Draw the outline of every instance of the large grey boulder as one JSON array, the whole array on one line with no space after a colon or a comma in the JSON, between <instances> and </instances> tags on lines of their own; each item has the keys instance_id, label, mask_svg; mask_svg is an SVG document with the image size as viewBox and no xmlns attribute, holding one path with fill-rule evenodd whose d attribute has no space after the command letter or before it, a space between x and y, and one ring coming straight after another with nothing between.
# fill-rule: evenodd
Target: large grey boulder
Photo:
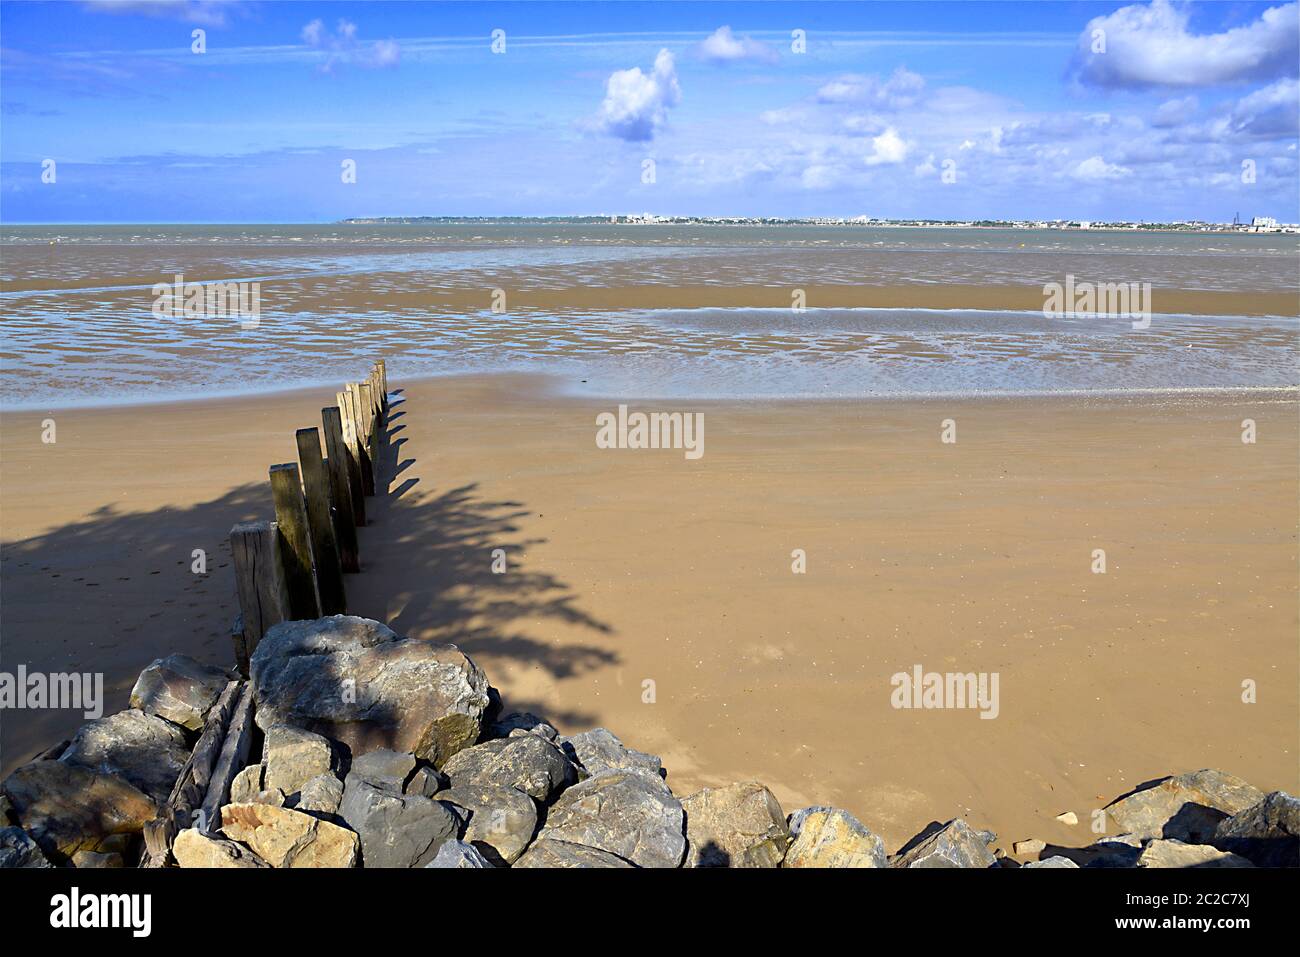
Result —
<instances>
[{"instance_id":1,"label":"large grey boulder","mask_svg":"<svg viewBox=\"0 0 1300 957\"><path fill-rule=\"evenodd\" d=\"M141 672L130 694L129 707L163 718L192 731L202 730L207 713L225 688L229 680L227 674L219 668L201 663L187 655L174 654L154 661Z\"/></svg>"},{"instance_id":2,"label":"large grey boulder","mask_svg":"<svg viewBox=\"0 0 1300 957\"><path fill-rule=\"evenodd\" d=\"M322 774L330 774L335 764L331 744L325 737L303 729L287 725L274 725L267 730L265 738L265 765L263 789L280 789L292 803L306 782Z\"/></svg>"},{"instance_id":3,"label":"large grey boulder","mask_svg":"<svg viewBox=\"0 0 1300 957\"><path fill-rule=\"evenodd\" d=\"M424 866L428 868L451 869L488 869L494 866L472 845L459 840L448 840L441 845L432 860Z\"/></svg>"},{"instance_id":4,"label":"large grey boulder","mask_svg":"<svg viewBox=\"0 0 1300 957\"><path fill-rule=\"evenodd\" d=\"M488 704L488 682L482 670L453 645L437 645L424 641L401 638L381 623L352 616L334 616L316 620L283 622L267 630L252 657L249 668L257 705L257 724L265 730L282 723L305 729L346 745L353 757L381 748L411 753L440 767L449 757L479 739L484 711Z\"/></svg>"},{"instance_id":5,"label":"large grey boulder","mask_svg":"<svg viewBox=\"0 0 1300 957\"><path fill-rule=\"evenodd\" d=\"M1136 862L1138 868L1230 868L1253 867L1250 861L1243 857L1208 845L1194 845L1171 839L1158 839L1147 842Z\"/></svg>"},{"instance_id":6,"label":"large grey boulder","mask_svg":"<svg viewBox=\"0 0 1300 957\"><path fill-rule=\"evenodd\" d=\"M1284 792L1276 791L1267 795L1263 800L1219 823L1212 841L1215 847L1232 852L1249 860L1259 867L1300 867L1300 800Z\"/></svg>"},{"instance_id":7,"label":"large grey boulder","mask_svg":"<svg viewBox=\"0 0 1300 957\"><path fill-rule=\"evenodd\" d=\"M990 832L974 830L961 818L949 822L897 855L890 863L893 868L987 868L995 865L996 859L988 845L994 837Z\"/></svg>"},{"instance_id":8,"label":"large grey boulder","mask_svg":"<svg viewBox=\"0 0 1300 957\"><path fill-rule=\"evenodd\" d=\"M334 823L339 823L336 819L342 800L344 790L343 783L331 773L324 773L313 778L304 783L296 799L291 805L294 809Z\"/></svg>"},{"instance_id":9,"label":"large grey boulder","mask_svg":"<svg viewBox=\"0 0 1300 957\"><path fill-rule=\"evenodd\" d=\"M189 755L185 734L180 727L164 719L138 710L130 709L92 721L81 726L60 758L61 762L120 777L159 802L166 801Z\"/></svg>"},{"instance_id":10,"label":"large grey boulder","mask_svg":"<svg viewBox=\"0 0 1300 957\"><path fill-rule=\"evenodd\" d=\"M517 860L532 839L537 826L537 809L532 798L515 788L486 785L463 784L437 793L435 800L458 807L467 821L462 839L474 846L496 866L507 865Z\"/></svg>"},{"instance_id":11,"label":"large grey boulder","mask_svg":"<svg viewBox=\"0 0 1300 957\"><path fill-rule=\"evenodd\" d=\"M46 854L70 859L77 850L116 849L116 843L141 831L144 825L158 816L159 804L117 775L102 774L84 767L54 760L32 762L15 770L0 786L10 801L18 821L39 843Z\"/></svg>"},{"instance_id":12,"label":"large grey boulder","mask_svg":"<svg viewBox=\"0 0 1300 957\"><path fill-rule=\"evenodd\" d=\"M1192 844L1204 844L1213 838L1219 822L1257 803L1264 798L1264 794L1240 778L1217 770L1206 769L1167 778L1116 800L1104 810L1121 831L1145 838L1169 838Z\"/></svg>"},{"instance_id":13,"label":"large grey boulder","mask_svg":"<svg viewBox=\"0 0 1300 957\"><path fill-rule=\"evenodd\" d=\"M14 826L0 827L0 868L49 868L53 867L34 839L24 829Z\"/></svg>"},{"instance_id":14,"label":"large grey boulder","mask_svg":"<svg viewBox=\"0 0 1300 957\"><path fill-rule=\"evenodd\" d=\"M430 862L443 842L458 838L460 822L457 816L433 799L417 794L403 794L401 788L406 776L400 773L401 764L392 758L384 761L354 763L345 780L343 796L336 815L360 836L362 865L371 868L406 868L422 866Z\"/></svg>"},{"instance_id":15,"label":"large grey boulder","mask_svg":"<svg viewBox=\"0 0 1300 957\"><path fill-rule=\"evenodd\" d=\"M808 807L795 812L789 819L789 829L793 842L786 853L782 866L788 868L886 868L888 862L883 840L847 811L829 807Z\"/></svg>"},{"instance_id":16,"label":"large grey boulder","mask_svg":"<svg viewBox=\"0 0 1300 957\"><path fill-rule=\"evenodd\" d=\"M597 848L550 839L540 839L533 843L521 858L514 864L514 868L565 868L569 869L588 868L631 868L636 866L614 854Z\"/></svg>"},{"instance_id":17,"label":"large grey boulder","mask_svg":"<svg viewBox=\"0 0 1300 957\"><path fill-rule=\"evenodd\" d=\"M685 851L684 816L681 804L658 776L636 771L612 771L595 776L568 788L550 809L539 838L582 845L607 852L640 867L679 867Z\"/></svg>"},{"instance_id":18,"label":"large grey boulder","mask_svg":"<svg viewBox=\"0 0 1300 957\"><path fill-rule=\"evenodd\" d=\"M1059 853L1070 858L1081 867L1093 869L1100 868L1110 869L1135 867L1141 855L1142 847L1145 839L1138 835L1121 834L1103 837L1091 845L1078 849L1057 849Z\"/></svg>"},{"instance_id":19,"label":"large grey boulder","mask_svg":"<svg viewBox=\"0 0 1300 957\"><path fill-rule=\"evenodd\" d=\"M558 738L558 731L554 726L531 712L514 712L503 716L492 723L484 735L484 739L495 739L508 737L517 732L525 732L535 734L553 742Z\"/></svg>"},{"instance_id":20,"label":"large grey boulder","mask_svg":"<svg viewBox=\"0 0 1300 957\"><path fill-rule=\"evenodd\" d=\"M598 728L565 738L558 738L556 743L591 776L614 770L633 770L663 778L664 774L660 757L625 747L619 738L605 728Z\"/></svg>"},{"instance_id":21,"label":"large grey boulder","mask_svg":"<svg viewBox=\"0 0 1300 957\"><path fill-rule=\"evenodd\" d=\"M751 781L737 783L717 788L705 788L680 800L686 820L687 854L684 867L776 868L782 864L790 839L784 812L774 795L761 783Z\"/></svg>"},{"instance_id":22,"label":"large grey boulder","mask_svg":"<svg viewBox=\"0 0 1300 957\"><path fill-rule=\"evenodd\" d=\"M1069 858L1061 855L1056 855L1047 858L1023 864L1023 868L1068 869L1078 869L1078 864Z\"/></svg>"},{"instance_id":23,"label":"large grey boulder","mask_svg":"<svg viewBox=\"0 0 1300 957\"><path fill-rule=\"evenodd\" d=\"M490 741L462 750L450 758L441 768L453 787L468 785L486 785L514 788L545 805L559 792L577 781L577 769L560 749L540 735L527 733Z\"/></svg>"}]
</instances>

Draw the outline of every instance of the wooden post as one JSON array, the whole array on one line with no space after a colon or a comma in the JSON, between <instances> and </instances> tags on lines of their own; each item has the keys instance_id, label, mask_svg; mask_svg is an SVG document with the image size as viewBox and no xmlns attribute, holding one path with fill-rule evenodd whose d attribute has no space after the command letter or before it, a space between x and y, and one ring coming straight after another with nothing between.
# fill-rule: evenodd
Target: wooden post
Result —
<instances>
[{"instance_id":1,"label":"wooden post","mask_svg":"<svg viewBox=\"0 0 1300 957\"><path fill-rule=\"evenodd\" d=\"M348 468L349 453L344 445L340 410L336 407L327 407L321 410L327 455L327 470L329 474L330 496L342 569L346 572L359 572L358 543L353 501Z\"/></svg>"},{"instance_id":2,"label":"wooden post","mask_svg":"<svg viewBox=\"0 0 1300 957\"><path fill-rule=\"evenodd\" d=\"M370 382L361 382L359 386L361 398L361 407L363 411L365 443L366 450L371 462L374 488L377 489L380 483L380 474L376 422L374 412L373 388ZM372 489L371 495L376 494Z\"/></svg>"},{"instance_id":3,"label":"wooden post","mask_svg":"<svg viewBox=\"0 0 1300 957\"><path fill-rule=\"evenodd\" d=\"M313 569L311 540L305 501L300 483L298 466L295 462L271 466L269 471L278 529L278 544L285 585L289 596L289 616L291 620L313 619L321 616Z\"/></svg>"},{"instance_id":4,"label":"wooden post","mask_svg":"<svg viewBox=\"0 0 1300 957\"><path fill-rule=\"evenodd\" d=\"M361 474L363 493L366 497L374 495L374 476L373 463L369 454L359 387L356 383L349 383L346 387L348 407L352 420L356 443L355 448Z\"/></svg>"},{"instance_id":5,"label":"wooden post","mask_svg":"<svg viewBox=\"0 0 1300 957\"><path fill-rule=\"evenodd\" d=\"M346 614L346 603L338 542L330 509L330 495L329 480L324 466L318 428L297 429L296 434L315 568L316 582L322 615Z\"/></svg>"},{"instance_id":6,"label":"wooden post","mask_svg":"<svg viewBox=\"0 0 1300 957\"><path fill-rule=\"evenodd\" d=\"M289 618L290 603L278 546L278 532L275 522L262 521L236 524L231 530L230 538L242 624L240 648L237 644L237 658L241 673L248 676L248 662L265 632L273 625Z\"/></svg>"},{"instance_id":7,"label":"wooden post","mask_svg":"<svg viewBox=\"0 0 1300 957\"><path fill-rule=\"evenodd\" d=\"M219 755L213 765L201 806L202 816L200 820L209 834L214 834L221 826L220 808L228 802L231 784L236 776L246 765L250 748L253 719L254 692L251 682L244 682L242 693L234 707Z\"/></svg>"},{"instance_id":8,"label":"wooden post","mask_svg":"<svg viewBox=\"0 0 1300 957\"><path fill-rule=\"evenodd\" d=\"M349 397L347 392L340 392L336 394L341 416L341 423L344 447L347 453L346 458L355 524L358 528L366 525L364 489L358 454L354 423L349 409Z\"/></svg>"},{"instance_id":9,"label":"wooden post","mask_svg":"<svg viewBox=\"0 0 1300 957\"><path fill-rule=\"evenodd\" d=\"M381 359L376 362L378 369L381 395L383 407L385 412L389 410L388 395L388 383L386 371L386 360Z\"/></svg>"}]
</instances>

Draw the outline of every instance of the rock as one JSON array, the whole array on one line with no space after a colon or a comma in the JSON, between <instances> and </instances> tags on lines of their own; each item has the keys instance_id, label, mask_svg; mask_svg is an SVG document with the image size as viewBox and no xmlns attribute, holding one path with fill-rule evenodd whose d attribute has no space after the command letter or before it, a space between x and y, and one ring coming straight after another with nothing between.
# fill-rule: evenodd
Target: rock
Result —
<instances>
[{"instance_id":1,"label":"rock","mask_svg":"<svg viewBox=\"0 0 1300 957\"><path fill-rule=\"evenodd\" d=\"M207 713L223 692L229 680L225 672L218 668L203 664L186 655L174 654L164 658L157 659L141 672L131 692L129 703L130 707L165 719L192 731L201 731Z\"/></svg>"},{"instance_id":2,"label":"rock","mask_svg":"<svg viewBox=\"0 0 1300 957\"><path fill-rule=\"evenodd\" d=\"M671 793L662 780L643 771L612 771L595 776L568 788L551 808L539 838L582 845L607 852L640 867L680 867L686 846L682 805Z\"/></svg>"},{"instance_id":3,"label":"rock","mask_svg":"<svg viewBox=\"0 0 1300 957\"><path fill-rule=\"evenodd\" d=\"M237 774L232 781L230 791L230 803L251 803L251 798L263 790L264 768L260 763L246 767Z\"/></svg>"},{"instance_id":4,"label":"rock","mask_svg":"<svg viewBox=\"0 0 1300 957\"><path fill-rule=\"evenodd\" d=\"M417 768L405 785L403 789L405 793L419 794L430 798L440 790L447 786L447 781L444 776L430 767L425 766Z\"/></svg>"},{"instance_id":5,"label":"rock","mask_svg":"<svg viewBox=\"0 0 1300 957\"><path fill-rule=\"evenodd\" d=\"M1193 845L1170 839L1156 839L1147 843L1137 860L1136 866L1143 868L1220 868L1253 867L1250 861L1233 853L1223 851L1208 845Z\"/></svg>"},{"instance_id":6,"label":"rock","mask_svg":"<svg viewBox=\"0 0 1300 957\"><path fill-rule=\"evenodd\" d=\"M1055 817L1055 820L1059 822L1070 826L1074 826L1078 824L1078 817L1073 811L1068 811L1060 814Z\"/></svg>"},{"instance_id":7,"label":"rock","mask_svg":"<svg viewBox=\"0 0 1300 957\"><path fill-rule=\"evenodd\" d=\"M411 753L440 767L447 759L479 738L483 713L488 704L487 680L480 668L454 646L401 638L378 622L351 616L334 616L317 620L281 622L266 632L252 657L250 668L257 704L257 724L265 730L281 723L309 730L346 745L353 758L380 748Z\"/></svg>"},{"instance_id":8,"label":"rock","mask_svg":"<svg viewBox=\"0 0 1300 957\"><path fill-rule=\"evenodd\" d=\"M553 726L539 717L529 712L516 712L504 716L492 724L485 735L488 739L507 738L517 731L535 734L554 742L558 736L558 730Z\"/></svg>"},{"instance_id":9,"label":"rock","mask_svg":"<svg viewBox=\"0 0 1300 957\"><path fill-rule=\"evenodd\" d=\"M537 809L531 798L515 788L467 784L439 792L436 796L436 801L453 804L467 813L467 824L462 840L473 844L489 860L497 866L510 864L517 860L532 839L537 826Z\"/></svg>"},{"instance_id":10,"label":"rock","mask_svg":"<svg viewBox=\"0 0 1300 957\"><path fill-rule=\"evenodd\" d=\"M1046 842L1038 839L1027 839L1029 840L1018 841L1013 843L1013 852L1019 856L1034 856L1039 854L1046 849Z\"/></svg>"},{"instance_id":11,"label":"rock","mask_svg":"<svg viewBox=\"0 0 1300 957\"><path fill-rule=\"evenodd\" d=\"M757 782L741 782L718 788L706 788L682 799L681 805L685 814L688 848L684 867L723 867L772 868L780 866L790 840L790 835L780 803L765 786Z\"/></svg>"},{"instance_id":12,"label":"rock","mask_svg":"<svg viewBox=\"0 0 1300 957\"><path fill-rule=\"evenodd\" d=\"M386 749L378 749L355 758L348 772L347 778L363 780L378 788L392 791L400 794L406 790L406 783L412 776L416 768L416 760L412 754L397 752Z\"/></svg>"},{"instance_id":13,"label":"rock","mask_svg":"<svg viewBox=\"0 0 1300 957\"><path fill-rule=\"evenodd\" d=\"M1057 855L1040 860L1030 862L1023 865L1024 868L1028 868L1077 869L1078 865L1072 860L1063 856Z\"/></svg>"},{"instance_id":14,"label":"rock","mask_svg":"<svg viewBox=\"0 0 1300 957\"><path fill-rule=\"evenodd\" d=\"M356 865L360 846L358 835L347 829L295 810L263 804L228 804L221 809L222 831L226 837L247 846L270 866L275 868L352 867Z\"/></svg>"},{"instance_id":15,"label":"rock","mask_svg":"<svg viewBox=\"0 0 1300 957\"><path fill-rule=\"evenodd\" d=\"M514 865L515 868L630 868L634 865L614 854L593 847L549 839L541 839L534 843Z\"/></svg>"},{"instance_id":16,"label":"rock","mask_svg":"<svg viewBox=\"0 0 1300 957\"><path fill-rule=\"evenodd\" d=\"M338 815L360 837L362 865L369 868L406 868L422 866L432 859L443 842L458 837L459 821L450 811L432 799L417 794L404 794L390 786L392 777L383 778L379 784L364 776L365 766L359 770L355 765L346 778Z\"/></svg>"},{"instance_id":17,"label":"rock","mask_svg":"<svg viewBox=\"0 0 1300 957\"><path fill-rule=\"evenodd\" d=\"M441 845L433 858L425 867L432 868L480 869L494 867L473 845L457 840L448 840Z\"/></svg>"},{"instance_id":18,"label":"rock","mask_svg":"<svg viewBox=\"0 0 1300 957\"><path fill-rule=\"evenodd\" d=\"M656 756L626 748L618 738L606 729L599 728L557 740L564 752L577 763L591 776L614 770L633 770L651 774L660 778L664 777L661 760Z\"/></svg>"},{"instance_id":19,"label":"rock","mask_svg":"<svg viewBox=\"0 0 1300 957\"><path fill-rule=\"evenodd\" d=\"M294 809L337 823L336 817L342 800L344 789L343 783L331 773L324 773L309 780L303 784L295 803L291 805Z\"/></svg>"},{"instance_id":20,"label":"rock","mask_svg":"<svg viewBox=\"0 0 1300 957\"><path fill-rule=\"evenodd\" d=\"M916 843L900 852L890 865L896 868L934 867L967 868L985 868L993 866L996 859L987 846L991 838L988 832L976 832L963 819L954 819Z\"/></svg>"},{"instance_id":21,"label":"rock","mask_svg":"<svg viewBox=\"0 0 1300 957\"><path fill-rule=\"evenodd\" d=\"M1110 819L1124 831L1145 838L1170 838L1193 844L1203 844L1212 839L1219 822L1263 799L1264 794L1241 779L1217 770L1202 770L1164 779L1154 785L1117 799L1105 809Z\"/></svg>"},{"instance_id":22,"label":"rock","mask_svg":"<svg viewBox=\"0 0 1300 957\"><path fill-rule=\"evenodd\" d=\"M465 785L487 785L516 788L541 803L546 804L559 792L577 780L577 769L559 748L541 736L527 733L519 736L489 741L463 750L449 759L442 767L453 788Z\"/></svg>"},{"instance_id":23,"label":"rock","mask_svg":"<svg viewBox=\"0 0 1300 957\"><path fill-rule=\"evenodd\" d=\"M795 812L789 818L789 830L794 840L786 853L782 866L788 868L884 868L888 866L887 857L882 839L873 833L847 811L829 807L810 807Z\"/></svg>"},{"instance_id":24,"label":"rock","mask_svg":"<svg viewBox=\"0 0 1300 957\"><path fill-rule=\"evenodd\" d=\"M137 834L158 815L159 806L152 798L116 775L102 774L78 765L52 760L32 762L16 769L0 786L11 802L19 822L37 841L45 853L69 858L78 850L107 850L109 841L116 835L126 836Z\"/></svg>"},{"instance_id":25,"label":"rock","mask_svg":"<svg viewBox=\"0 0 1300 957\"><path fill-rule=\"evenodd\" d=\"M1276 791L1267 795L1263 800L1219 823L1212 842L1215 847L1240 855L1259 867L1300 867L1300 800L1284 792Z\"/></svg>"},{"instance_id":26,"label":"rock","mask_svg":"<svg viewBox=\"0 0 1300 957\"><path fill-rule=\"evenodd\" d=\"M114 852L99 852L83 850L79 850L72 856L71 863L74 868L83 869L112 869L125 867L121 854Z\"/></svg>"},{"instance_id":27,"label":"rock","mask_svg":"<svg viewBox=\"0 0 1300 957\"><path fill-rule=\"evenodd\" d=\"M279 789L292 798L307 781L319 775L331 773L334 766L332 749L329 740L315 733L287 725L276 725L267 730L265 740L265 767L263 788Z\"/></svg>"},{"instance_id":28,"label":"rock","mask_svg":"<svg viewBox=\"0 0 1300 957\"><path fill-rule=\"evenodd\" d=\"M1129 868L1135 866L1141 853L1143 839L1136 835L1122 834L1102 838L1093 844L1081 849L1062 849L1063 853L1083 868Z\"/></svg>"},{"instance_id":29,"label":"rock","mask_svg":"<svg viewBox=\"0 0 1300 957\"><path fill-rule=\"evenodd\" d=\"M35 840L22 828L14 826L6 826L0 829L0 868L49 868L53 867Z\"/></svg>"},{"instance_id":30,"label":"rock","mask_svg":"<svg viewBox=\"0 0 1300 957\"><path fill-rule=\"evenodd\" d=\"M188 828L178 832L173 845L173 855L181 868L242 868L246 869L269 868L269 864L247 848L233 841L208 836L193 828Z\"/></svg>"},{"instance_id":31,"label":"rock","mask_svg":"<svg viewBox=\"0 0 1300 957\"><path fill-rule=\"evenodd\" d=\"M126 710L82 725L58 760L105 774L117 775L158 802L166 801L189 755L185 734L178 726L162 718L136 710Z\"/></svg>"}]
</instances>

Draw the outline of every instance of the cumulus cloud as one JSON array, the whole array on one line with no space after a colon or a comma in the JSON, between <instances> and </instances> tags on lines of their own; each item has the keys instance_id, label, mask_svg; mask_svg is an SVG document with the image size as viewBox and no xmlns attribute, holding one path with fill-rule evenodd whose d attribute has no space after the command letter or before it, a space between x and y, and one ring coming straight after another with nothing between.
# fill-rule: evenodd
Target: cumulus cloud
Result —
<instances>
[{"instance_id":1,"label":"cumulus cloud","mask_svg":"<svg viewBox=\"0 0 1300 957\"><path fill-rule=\"evenodd\" d=\"M1080 180L1097 182L1121 179L1132 174L1132 170L1119 165L1106 162L1100 155L1093 156L1078 163L1073 170L1073 175Z\"/></svg>"},{"instance_id":2,"label":"cumulus cloud","mask_svg":"<svg viewBox=\"0 0 1300 957\"><path fill-rule=\"evenodd\" d=\"M778 58L776 52L766 44L746 36L736 37L729 26L725 25L720 27L700 44L699 51L703 58L712 62L721 63L749 60L761 62L775 62Z\"/></svg>"},{"instance_id":3,"label":"cumulus cloud","mask_svg":"<svg viewBox=\"0 0 1300 957\"><path fill-rule=\"evenodd\" d=\"M1239 133L1264 138L1292 137L1300 135L1300 82L1294 79L1284 79L1256 91L1238 101L1233 110L1230 128Z\"/></svg>"},{"instance_id":4,"label":"cumulus cloud","mask_svg":"<svg viewBox=\"0 0 1300 957\"><path fill-rule=\"evenodd\" d=\"M355 23L344 18L338 20L334 30L330 31L323 21L318 18L307 23L300 32L304 44L327 55L321 66L322 72L331 72L341 64L351 64L365 67L380 68L396 65L400 59L400 48L397 42L392 40L381 40L370 43L362 43L358 37L358 29Z\"/></svg>"},{"instance_id":5,"label":"cumulus cloud","mask_svg":"<svg viewBox=\"0 0 1300 957\"><path fill-rule=\"evenodd\" d=\"M866 160L867 165L892 165L902 163L909 152L909 145L902 139L894 128L891 127L872 139L873 153Z\"/></svg>"},{"instance_id":6,"label":"cumulus cloud","mask_svg":"<svg viewBox=\"0 0 1300 957\"><path fill-rule=\"evenodd\" d=\"M668 110L680 101L681 94L673 56L667 49L660 49L650 73L645 73L638 67L614 72L607 80L605 97L596 116L596 127L602 132L633 143L651 140L666 122Z\"/></svg>"},{"instance_id":7,"label":"cumulus cloud","mask_svg":"<svg viewBox=\"0 0 1300 957\"><path fill-rule=\"evenodd\" d=\"M1168 100L1159 106L1152 117L1151 126L1158 128L1173 128L1182 126L1188 123L1194 116L1198 107L1198 101L1195 96L1190 95L1186 97Z\"/></svg>"},{"instance_id":8,"label":"cumulus cloud","mask_svg":"<svg viewBox=\"0 0 1300 957\"><path fill-rule=\"evenodd\" d=\"M818 90L816 98L820 103L845 103L866 104L883 109L902 109L914 105L924 90L925 80L919 75L899 66L887 80L881 80L878 76L847 74L825 84Z\"/></svg>"},{"instance_id":9,"label":"cumulus cloud","mask_svg":"<svg viewBox=\"0 0 1300 957\"><path fill-rule=\"evenodd\" d=\"M1195 35L1189 29L1190 8L1174 5L1168 0L1154 0L1148 5L1135 4L1092 19L1080 35L1074 61L1075 72L1084 83L1113 88L1195 87L1274 78L1295 74L1300 56L1300 33L1297 29L1298 4L1293 2L1267 9L1252 23L1219 33ZM1094 52L1098 30L1104 42L1104 52Z\"/></svg>"}]
</instances>

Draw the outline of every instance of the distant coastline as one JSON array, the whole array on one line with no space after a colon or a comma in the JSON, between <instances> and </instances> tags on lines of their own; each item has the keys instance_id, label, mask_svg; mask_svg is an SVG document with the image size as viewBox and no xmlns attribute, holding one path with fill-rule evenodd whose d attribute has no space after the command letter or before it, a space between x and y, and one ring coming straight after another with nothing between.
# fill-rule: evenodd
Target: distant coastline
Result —
<instances>
[{"instance_id":1,"label":"distant coastline","mask_svg":"<svg viewBox=\"0 0 1300 957\"><path fill-rule=\"evenodd\" d=\"M419 225L423 224L544 225L602 225L813 226L867 226L879 228L960 228L1180 232L1300 233L1300 224L1280 223L1268 217L1255 217L1251 223L1212 223L1200 221L1148 222L1070 220L949 220L927 219L878 219L870 217L731 217L663 216L652 214L605 214L601 215L536 217L488 216L399 216L353 217L336 221L341 225Z\"/></svg>"}]
</instances>

